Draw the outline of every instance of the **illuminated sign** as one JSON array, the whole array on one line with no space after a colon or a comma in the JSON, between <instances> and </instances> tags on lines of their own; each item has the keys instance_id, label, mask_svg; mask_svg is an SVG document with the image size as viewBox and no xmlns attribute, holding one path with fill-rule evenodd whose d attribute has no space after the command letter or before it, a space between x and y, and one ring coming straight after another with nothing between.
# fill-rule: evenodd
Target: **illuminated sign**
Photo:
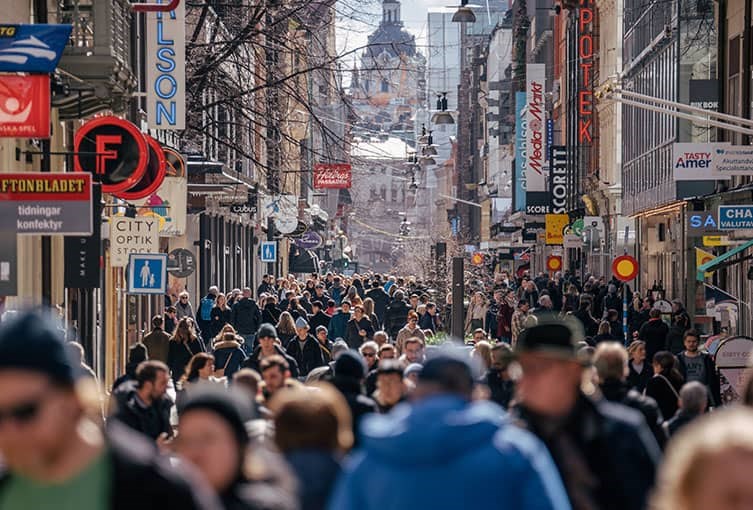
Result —
<instances>
[{"instance_id":1,"label":"illuminated sign","mask_svg":"<svg viewBox=\"0 0 753 510\"><path fill-rule=\"evenodd\" d=\"M550 159L550 177L549 181L550 187L551 213L558 214L567 212L567 148L564 146L551 146Z\"/></svg>"},{"instance_id":2,"label":"illuminated sign","mask_svg":"<svg viewBox=\"0 0 753 510\"><path fill-rule=\"evenodd\" d=\"M591 0L580 0L580 6L578 10L578 46L580 81L580 88L577 99L578 109L578 140L581 145L593 143L593 121L594 114L592 80L592 74L594 62L594 44L593 31L594 13Z\"/></svg>"},{"instance_id":3,"label":"illuminated sign","mask_svg":"<svg viewBox=\"0 0 753 510\"><path fill-rule=\"evenodd\" d=\"M147 119L149 127L153 129L180 130L185 129L185 5L181 2L168 12L153 12L146 14L147 32L146 65L147 69Z\"/></svg>"},{"instance_id":4,"label":"illuminated sign","mask_svg":"<svg viewBox=\"0 0 753 510\"><path fill-rule=\"evenodd\" d=\"M50 79L48 75L0 75L0 137L23 138L50 138Z\"/></svg>"},{"instance_id":5,"label":"illuminated sign","mask_svg":"<svg viewBox=\"0 0 753 510\"><path fill-rule=\"evenodd\" d=\"M514 207L515 211L524 211L526 208L526 188L527 190L526 175L527 166L526 159L526 119L524 114L526 101L526 92L517 91L515 97L515 105L516 109L515 124L515 167L514 180L515 184L513 193Z\"/></svg>"},{"instance_id":6,"label":"illuminated sign","mask_svg":"<svg viewBox=\"0 0 753 510\"><path fill-rule=\"evenodd\" d=\"M545 64L526 64L526 154L527 168L526 183L528 192L541 192L546 191L545 186L545 136L546 125L544 95L545 91Z\"/></svg>"}]
</instances>

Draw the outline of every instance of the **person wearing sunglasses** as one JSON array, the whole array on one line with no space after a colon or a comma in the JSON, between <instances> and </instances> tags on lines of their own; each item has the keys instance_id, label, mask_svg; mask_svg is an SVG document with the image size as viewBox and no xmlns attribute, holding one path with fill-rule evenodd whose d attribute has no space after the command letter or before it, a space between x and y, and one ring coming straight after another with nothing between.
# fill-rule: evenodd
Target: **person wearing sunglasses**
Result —
<instances>
[{"instance_id":1,"label":"person wearing sunglasses","mask_svg":"<svg viewBox=\"0 0 753 510\"><path fill-rule=\"evenodd\" d=\"M176 314L176 318L179 320L185 317L195 319L194 310L193 312L192 306L189 300L189 296L188 292L184 291L179 294L179 301L175 304Z\"/></svg>"},{"instance_id":2,"label":"person wearing sunglasses","mask_svg":"<svg viewBox=\"0 0 753 510\"><path fill-rule=\"evenodd\" d=\"M184 510L214 510L220 507L215 498L199 481L187 478L183 472L159 459L153 444L118 423L109 424L106 434L89 418L92 382L81 376L80 368L73 363L66 351L63 336L50 317L39 313L22 313L0 326L0 453L4 463L0 473L0 506L3 510L82 509L113 510L136 508L140 510L160 510L177 506Z\"/></svg>"}]
</instances>

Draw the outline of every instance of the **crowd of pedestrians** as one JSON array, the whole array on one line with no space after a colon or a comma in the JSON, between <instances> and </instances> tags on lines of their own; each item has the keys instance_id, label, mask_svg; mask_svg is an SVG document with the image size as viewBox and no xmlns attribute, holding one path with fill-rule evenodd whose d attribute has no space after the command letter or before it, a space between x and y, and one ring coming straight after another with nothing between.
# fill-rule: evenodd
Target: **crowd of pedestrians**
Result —
<instances>
[{"instance_id":1,"label":"crowd of pedestrians","mask_svg":"<svg viewBox=\"0 0 753 510\"><path fill-rule=\"evenodd\" d=\"M41 509L324 509L509 508L597 510L745 508L753 506L753 492L744 475L753 451L753 396L735 409L722 409L716 369L681 303L675 302L669 326L648 297L633 296L627 342L622 332L620 284L589 276L584 284L566 274L513 277L502 272L485 284L472 284L464 317L465 340L448 337L449 304L415 279L378 275L347 277L331 274L303 279L265 277L255 294L250 287L223 292L212 286L194 307L186 293L154 318L142 341L129 346L126 369L103 394L79 344L67 343L54 321L39 311L21 314L0 326L0 509Z\"/></svg>"}]
</instances>

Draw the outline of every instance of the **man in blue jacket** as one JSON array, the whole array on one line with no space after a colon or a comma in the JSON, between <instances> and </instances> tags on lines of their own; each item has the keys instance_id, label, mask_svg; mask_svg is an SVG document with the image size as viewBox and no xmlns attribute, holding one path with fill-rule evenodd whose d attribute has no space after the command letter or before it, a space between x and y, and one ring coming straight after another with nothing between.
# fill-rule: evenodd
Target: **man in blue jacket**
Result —
<instances>
[{"instance_id":1,"label":"man in blue jacket","mask_svg":"<svg viewBox=\"0 0 753 510\"><path fill-rule=\"evenodd\" d=\"M467 508L552 509L563 510L571 508L555 466L542 443L531 434L510 424L501 408L491 402L471 402L473 376L466 360L447 354L441 354L426 363L420 374L412 405L400 404L387 415L373 415L365 417L361 428L361 449L354 454L340 479L330 504L330 510L353 509L366 510L388 508L392 510L428 508L435 510Z\"/></svg>"}]
</instances>

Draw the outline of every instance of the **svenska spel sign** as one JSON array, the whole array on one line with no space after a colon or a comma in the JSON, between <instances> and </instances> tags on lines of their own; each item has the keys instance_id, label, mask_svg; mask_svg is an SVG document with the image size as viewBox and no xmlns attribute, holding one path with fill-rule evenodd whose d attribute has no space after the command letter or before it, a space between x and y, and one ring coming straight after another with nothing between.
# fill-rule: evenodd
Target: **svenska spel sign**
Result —
<instances>
[{"instance_id":1,"label":"svenska spel sign","mask_svg":"<svg viewBox=\"0 0 753 510\"><path fill-rule=\"evenodd\" d=\"M9 173L0 175L0 232L14 232L20 235L92 235L92 179L90 174L76 173Z\"/></svg>"}]
</instances>

